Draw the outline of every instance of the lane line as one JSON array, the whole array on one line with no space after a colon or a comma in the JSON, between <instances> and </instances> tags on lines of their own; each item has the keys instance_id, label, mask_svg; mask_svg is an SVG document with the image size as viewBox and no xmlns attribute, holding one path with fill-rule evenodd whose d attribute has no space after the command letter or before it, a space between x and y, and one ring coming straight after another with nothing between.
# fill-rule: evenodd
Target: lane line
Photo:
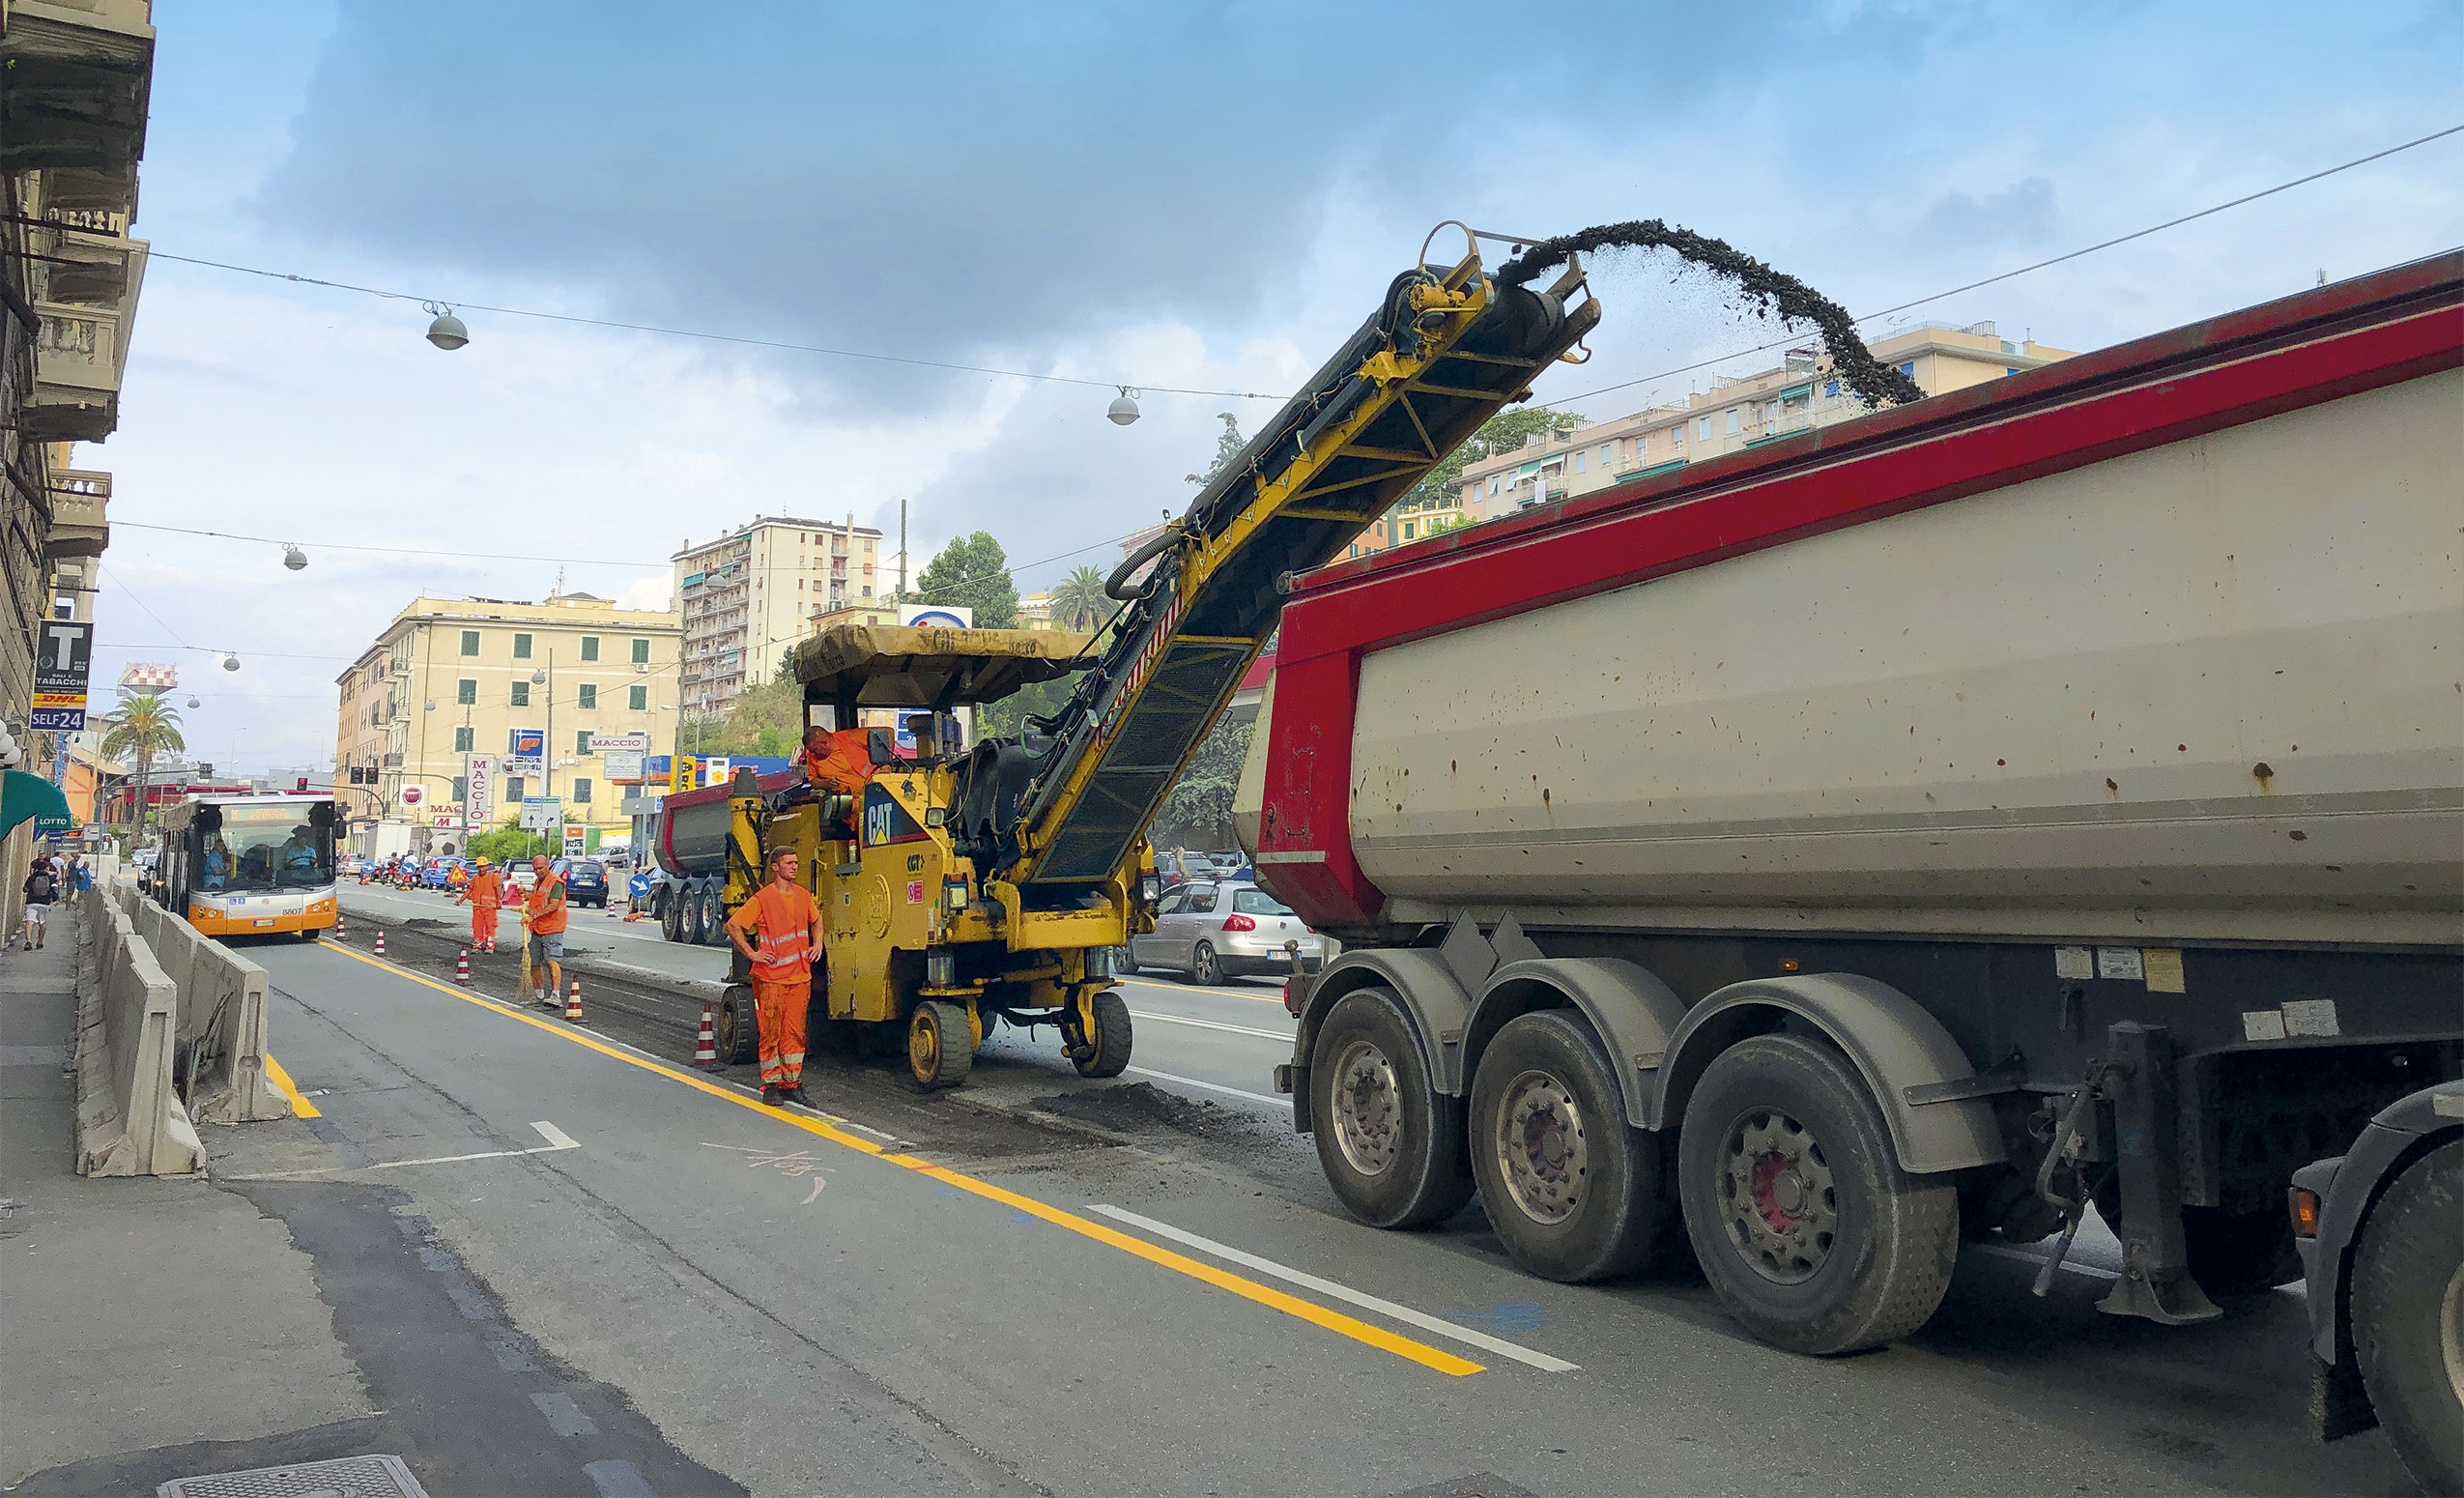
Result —
<instances>
[{"instance_id":1,"label":"lane line","mask_svg":"<svg viewBox=\"0 0 2464 1498\"><path fill-rule=\"evenodd\" d=\"M296 1116L301 1118L316 1118L322 1116L321 1111L302 1095L286 1071L272 1053L268 1052L264 1057L267 1075L289 1099Z\"/></svg>"},{"instance_id":2,"label":"lane line","mask_svg":"<svg viewBox=\"0 0 2464 1498\"><path fill-rule=\"evenodd\" d=\"M412 972L344 946L322 944L320 948L514 1021L768 1118L1028 1214L1083 1236L1371 1346L1456 1377L1484 1370L1480 1365L1154 1245L1080 1216L909 1155L896 1153L821 1119L786 1112L708 1080L633 1053L494 998Z\"/></svg>"},{"instance_id":3,"label":"lane line","mask_svg":"<svg viewBox=\"0 0 2464 1498\"><path fill-rule=\"evenodd\" d=\"M530 1126L551 1141L547 1146L481 1152L396 1161L375 1162L363 1167L333 1166L297 1170L220 1176L223 1180L256 1181L303 1179L367 1170L538 1155L580 1149L580 1144L549 1122L539 1121Z\"/></svg>"},{"instance_id":4,"label":"lane line","mask_svg":"<svg viewBox=\"0 0 2464 1498\"><path fill-rule=\"evenodd\" d=\"M1131 1010L1133 1020L1171 1023L1273 1040L1289 1046L1295 1039L1295 1033L1273 1031L1217 1022L1178 1017L1149 1012Z\"/></svg>"},{"instance_id":5,"label":"lane line","mask_svg":"<svg viewBox=\"0 0 2464 1498\"><path fill-rule=\"evenodd\" d=\"M2017 1246L1994 1244L1970 1244L1965 1247L1971 1252L2008 1258L2041 1269L2046 1261L2046 1255ZM2097 1266L2066 1259L2060 1266L2063 1272L2110 1281L2119 1281L2121 1273Z\"/></svg>"},{"instance_id":6,"label":"lane line","mask_svg":"<svg viewBox=\"0 0 2464 1498\"><path fill-rule=\"evenodd\" d=\"M1448 1337L1548 1372L1577 1371L1580 1366L1400 1305L1114 1206L1092 1203L1089 1210L1264 1273L1361 1307L1438 1335Z\"/></svg>"},{"instance_id":7,"label":"lane line","mask_svg":"<svg viewBox=\"0 0 2464 1498\"><path fill-rule=\"evenodd\" d=\"M1178 1084L1199 1088L1287 1109L1291 1107L1291 1099L1261 1094L1189 1078L1134 1066L1124 1068L1130 1073Z\"/></svg>"}]
</instances>

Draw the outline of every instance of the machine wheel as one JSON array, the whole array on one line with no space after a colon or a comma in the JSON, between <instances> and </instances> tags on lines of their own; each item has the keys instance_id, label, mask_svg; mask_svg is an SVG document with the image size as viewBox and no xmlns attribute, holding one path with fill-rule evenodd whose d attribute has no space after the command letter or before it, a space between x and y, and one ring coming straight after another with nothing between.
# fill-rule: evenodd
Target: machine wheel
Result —
<instances>
[{"instance_id":1,"label":"machine wheel","mask_svg":"<svg viewBox=\"0 0 2464 1498\"><path fill-rule=\"evenodd\" d=\"M1200 986L1215 986L1221 982L1220 966L1217 954L1210 944L1202 940L1193 947L1190 971L1191 981Z\"/></svg>"},{"instance_id":2,"label":"machine wheel","mask_svg":"<svg viewBox=\"0 0 2464 1498\"><path fill-rule=\"evenodd\" d=\"M1125 976L1135 976L1140 970L1134 956L1132 942L1125 941L1116 951L1116 971Z\"/></svg>"},{"instance_id":3,"label":"machine wheel","mask_svg":"<svg viewBox=\"0 0 2464 1498\"><path fill-rule=\"evenodd\" d=\"M2389 1184L2363 1227L2355 1254L2350 1302L2353 1340L2364 1388L2405 1466L2426 1493L2464 1493L2464 1140L2450 1140L2420 1158Z\"/></svg>"},{"instance_id":4,"label":"machine wheel","mask_svg":"<svg viewBox=\"0 0 2464 1498\"><path fill-rule=\"evenodd\" d=\"M964 1080L970 1069L975 1049L968 1013L962 1005L937 1000L925 1000L917 1005L908 1026L907 1057L912 1075L919 1085L929 1089L956 1086Z\"/></svg>"},{"instance_id":5,"label":"machine wheel","mask_svg":"<svg viewBox=\"0 0 2464 1498\"><path fill-rule=\"evenodd\" d=\"M1677 1158L1685 1222L1701 1266L1725 1308L1760 1339L1788 1350L1823 1356L1882 1345L1911 1333L1931 1316L1946 1290L1958 1249L1958 1196L1949 1176L1912 1177L1899 1167L1886 1124L1853 1067L1828 1048L1793 1036L1766 1035L1746 1040L1713 1060L1701 1077L1686 1109Z\"/></svg>"},{"instance_id":6,"label":"machine wheel","mask_svg":"<svg viewBox=\"0 0 2464 1498\"><path fill-rule=\"evenodd\" d=\"M724 994L714 1019L715 1049L721 1065L754 1064L759 1059L759 1023L755 996L749 986L731 986Z\"/></svg>"},{"instance_id":7,"label":"machine wheel","mask_svg":"<svg viewBox=\"0 0 2464 1498\"><path fill-rule=\"evenodd\" d=\"M1323 1170L1339 1201L1361 1222L1383 1228L1416 1228L1450 1218L1469 1199L1474 1182L1463 1161L1462 1102L1436 1092L1399 999L1384 987L1358 989L1339 999L1320 1029L1312 1051L1310 1080L1316 1147Z\"/></svg>"},{"instance_id":8,"label":"machine wheel","mask_svg":"<svg viewBox=\"0 0 2464 1498\"><path fill-rule=\"evenodd\" d=\"M989 1045L999 1023L997 1015L993 1010L979 1003L975 1014L982 1032L976 1048L979 1054Z\"/></svg>"},{"instance_id":9,"label":"machine wheel","mask_svg":"<svg viewBox=\"0 0 2464 1498\"><path fill-rule=\"evenodd\" d=\"M686 938L682 903L673 887L661 890L658 900L658 917L662 936L670 942L683 942Z\"/></svg>"},{"instance_id":10,"label":"machine wheel","mask_svg":"<svg viewBox=\"0 0 2464 1498\"><path fill-rule=\"evenodd\" d=\"M2216 1207L2185 1207L2183 1213L2188 1268L2200 1286L2211 1295L2254 1294L2304 1277L2288 1216L2282 1209L2236 1215Z\"/></svg>"},{"instance_id":11,"label":"machine wheel","mask_svg":"<svg viewBox=\"0 0 2464 1498\"><path fill-rule=\"evenodd\" d=\"M1115 991L1105 990L1096 994L1092 1002L1096 1030L1092 1037L1075 1035L1074 1024L1063 1027L1066 1041L1082 1047L1082 1053L1071 1058L1079 1076L1095 1079L1118 1077L1131 1061L1132 1043L1132 1023L1124 999Z\"/></svg>"},{"instance_id":12,"label":"machine wheel","mask_svg":"<svg viewBox=\"0 0 2464 1498\"><path fill-rule=\"evenodd\" d=\"M727 917L723 888L719 885L713 884L704 888L702 896L699 927L702 945L721 945L726 943L724 927Z\"/></svg>"},{"instance_id":13,"label":"machine wheel","mask_svg":"<svg viewBox=\"0 0 2464 1498\"><path fill-rule=\"evenodd\" d=\"M1629 1274L1648 1260L1657 1243L1664 1203L1659 1136L1630 1128L1614 1075L1588 1030L1563 1011L1546 1010L1521 1015L1503 1027L1482 1054L1471 1092L1469 1141L1472 1167L1486 1213L1509 1257L1529 1274L1562 1282L1585 1282Z\"/></svg>"},{"instance_id":14,"label":"machine wheel","mask_svg":"<svg viewBox=\"0 0 2464 1498\"><path fill-rule=\"evenodd\" d=\"M321 940L327 934L326 930L321 928L305 928L299 932L301 939L307 942L316 942Z\"/></svg>"}]
</instances>

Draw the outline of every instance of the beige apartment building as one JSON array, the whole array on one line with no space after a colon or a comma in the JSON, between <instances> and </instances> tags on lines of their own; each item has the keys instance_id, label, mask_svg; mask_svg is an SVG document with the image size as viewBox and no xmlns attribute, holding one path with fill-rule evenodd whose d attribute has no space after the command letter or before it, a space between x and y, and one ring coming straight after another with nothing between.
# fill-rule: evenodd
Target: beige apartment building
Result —
<instances>
[{"instance_id":1,"label":"beige apartment building","mask_svg":"<svg viewBox=\"0 0 2464 1498\"><path fill-rule=\"evenodd\" d=\"M763 515L709 543L686 546L673 555L674 593L683 623L685 711L696 718L723 714L738 693L770 677L780 653L811 631L815 613L868 605L893 591L881 571L881 532L855 525L851 514L845 522Z\"/></svg>"},{"instance_id":2,"label":"beige apartment building","mask_svg":"<svg viewBox=\"0 0 2464 1498\"><path fill-rule=\"evenodd\" d=\"M568 824L586 827L586 847L596 849L601 835L630 828L591 735L646 733L653 754L668 752L679 718L679 621L675 613L629 610L585 593L563 593L536 602L478 598L413 600L340 677L334 786L351 818L351 849L362 853L460 850L467 809L473 830L513 821L526 794L559 797ZM523 730L545 735L538 775L509 762ZM490 784L484 807L468 802L472 760L486 759Z\"/></svg>"},{"instance_id":3,"label":"beige apartment building","mask_svg":"<svg viewBox=\"0 0 2464 1498\"><path fill-rule=\"evenodd\" d=\"M1810 347L1788 351L1780 365L1691 394L1685 405L1659 407L1530 440L1524 447L1466 465L1456 490L1432 504L1396 508L1371 525L1350 547L1347 556L1368 555L1552 500L1577 496L1866 414L1868 409L1832 373L1828 358ZM1868 345L1877 360L1910 376L1930 397L2073 358L2073 351L2000 338L1993 323L1957 327L1928 323Z\"/></svg>"}]
</instances>

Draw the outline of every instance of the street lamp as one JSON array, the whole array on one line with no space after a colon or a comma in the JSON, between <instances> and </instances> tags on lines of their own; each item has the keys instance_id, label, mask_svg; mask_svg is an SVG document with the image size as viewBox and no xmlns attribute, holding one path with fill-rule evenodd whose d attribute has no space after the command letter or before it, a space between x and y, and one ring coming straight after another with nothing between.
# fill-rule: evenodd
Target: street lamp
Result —
<instances>
[{"instance_id":1,"label":"street lamp","mask_svg":"<svg viewBox=\"0 0 2464 1498\"><path fill-rule=\"evenodd\" d=\"M285 544L282 563L286 569L298 571L305 568L308 563L304 553L297 544Z\"/></svg>"},{"instance_id":2,"label":"street lamp","mask_svg":"<svg viewBox=\"0 0 2464 1498\"><path fill-rule=\"evenodd\" d=\"M433 320L425 335L428 341L441 350L451 351L465 346L470 340L468 329L449 306L431 302L423 303L423 309L433 313Z\"/></svg>"},{"instance_id":3,"label":"street lamp","mask_svg":"<svg viewBox=\"0 0 2464 1498\"><path fill-rule=\"evenodd\" d=\"M241 662L235 652L224 652L220 662L222 669L228 672L238 672L241 668Z\"/></svg>"},{"instance_id":4,"label":"street lamp","mask_svg":"<svg viewBox=\"0 0 2464 1498\"><path fill-rule=\"evenodd\" d=\"M1140 412L1131 387L1119 387L1120 394L1107 408L1107 418L1116 424L1124 426L1133 423L1139 418Z\"/></svg>"}]
</instances>

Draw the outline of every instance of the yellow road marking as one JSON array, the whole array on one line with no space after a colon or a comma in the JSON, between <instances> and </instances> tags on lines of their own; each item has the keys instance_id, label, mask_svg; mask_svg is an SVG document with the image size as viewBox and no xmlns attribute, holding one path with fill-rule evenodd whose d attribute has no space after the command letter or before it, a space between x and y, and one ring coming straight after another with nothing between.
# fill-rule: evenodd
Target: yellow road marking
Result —
<instances>
[{"instance_id":1,"label":"yellow road marking","mask_svg":"<svg viewBox=\"0 0 2464 1498\"><path fill-rule=\"evenodd\" d=\"M1482 1366L1118 1231L1097 1222L910 1155L895 1153L825 1121L781 1110L707 1080L628 1052L491 998L401 968L342 945L325 948L463 1001L520 1022L623 1063L668 1079L758 1114L1036 1217L1088 1238L1441 1372L1460 1376L1483 1370Z\"/></svg>"},{"instance_id":2,"label":"yellow road marking","mask_svg":"<svg viewBox=\"0 0 2464 1498\"><path fill-rule=\"evenodd\" d=\"M272 1054L265 1055L266 1074L289 1099L296 1117L312 1118L322 1116L321 1111L302 1095L285 1070Z\"/></svg>"}]
</instances>

